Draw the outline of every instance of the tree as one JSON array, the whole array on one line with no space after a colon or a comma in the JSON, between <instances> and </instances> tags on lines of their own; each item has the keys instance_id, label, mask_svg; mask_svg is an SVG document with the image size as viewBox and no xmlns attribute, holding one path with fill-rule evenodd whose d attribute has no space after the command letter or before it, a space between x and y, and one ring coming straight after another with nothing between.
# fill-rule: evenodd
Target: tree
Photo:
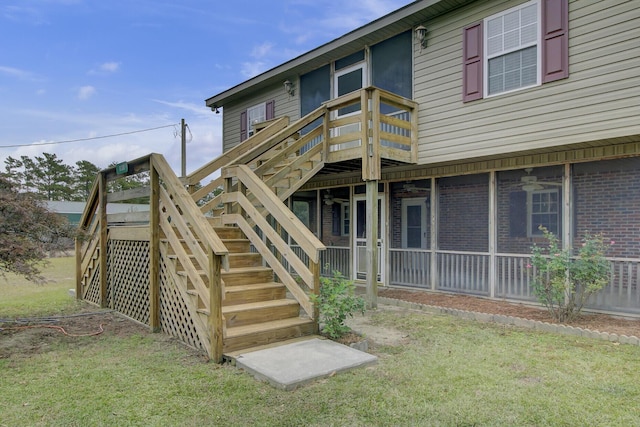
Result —
<instances>
[{"instance_id":1,"label":"tree","mask_svg":"<svg viewBox=\"0 0 640 427\"><path fill-rule=\"evenodd\" d=\"M36 156L34 161L24 161L25 169L25 175L29 178L28 185L45 200L53 200L58 201L71 199L72 191L71 187L72 181L72 167L63 163L62 159L57 158L56 154L43 153L43 156Z\"/></svg>"},{"instance_id":2,"label":"tree","mask_svg":"<svg viewBox=\"0 0 640 427\"><path fill-rule=\"evenodd\" d=\"M18 193L16 185L4 176L0 176L0 274L11 272L21 275L32 281L42 281L39 268L49 251L62 249L66 238L72 237L72 231L65 219L47 210L43 203L30 193Z\"/></svg>"},{"instance_id":3,"label":"tree","mask_svg":"<svg viewBox=\"0 0 640 427\"><path fill-rule=\"evenodd\" d=\"M77 201L86 201L88 198L92 187L97 175L100 170L96 165L86 160L76 162L75 168L73 168L73 191L72 200Z\"/></svg>"}]
</instances>

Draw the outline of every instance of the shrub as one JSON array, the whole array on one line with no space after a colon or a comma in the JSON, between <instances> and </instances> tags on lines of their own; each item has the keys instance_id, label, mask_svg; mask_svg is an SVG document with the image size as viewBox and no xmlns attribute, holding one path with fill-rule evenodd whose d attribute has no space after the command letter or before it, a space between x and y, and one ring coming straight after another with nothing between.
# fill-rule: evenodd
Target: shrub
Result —
<instances>
[{"instance_id":1,"label":"shrub","mask_svg":"<svg viewBox=\"0 0 640 427\"><path fill-rule=\"evenodd\" d=\"M351 330L344 322L348 317L352 317L355 312L365 313L365 302L363 298L355 295L355 286L353 281L347 280L339 271L334 271L332 278L320 277L320 294L311 296L312 302L318 305L320 317L321 331L332 339L338 339Z\"/></svg>"},{"instance_id":2,"label":"shrub","mask_svg":"<svg viewBox=\"0 0 640 427\"><path fill-rule=\"evenodd\" d=\"M592 235L586 232L576 256L572 255L571 249L561 249L558 237L541 226L542 231L547 242L545 248L535 245L532 248L531 266L534 270L533 290L540 303L546 307L555 320L562 322L568 322L576 318L591 295L597 293L608 283L610 272L610 266L605 257L607 246L604 241L602 235Z\"/></svg>"}]
</instances>

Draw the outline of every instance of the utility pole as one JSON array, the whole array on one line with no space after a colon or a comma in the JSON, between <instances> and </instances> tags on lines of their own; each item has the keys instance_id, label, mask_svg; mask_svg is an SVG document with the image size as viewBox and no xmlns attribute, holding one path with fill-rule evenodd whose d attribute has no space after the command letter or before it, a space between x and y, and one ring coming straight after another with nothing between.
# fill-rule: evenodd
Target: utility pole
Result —
<instances>
[{"instance_id":1,"label":"utility pole","mask_svg":"<svg viewBox=\"0 0 640 427\"><path fill-rule=\"evenodd\" d=\"M181 119L181 177L186 177L186 129L185 118Z\"/></svg>"}]
</instances>

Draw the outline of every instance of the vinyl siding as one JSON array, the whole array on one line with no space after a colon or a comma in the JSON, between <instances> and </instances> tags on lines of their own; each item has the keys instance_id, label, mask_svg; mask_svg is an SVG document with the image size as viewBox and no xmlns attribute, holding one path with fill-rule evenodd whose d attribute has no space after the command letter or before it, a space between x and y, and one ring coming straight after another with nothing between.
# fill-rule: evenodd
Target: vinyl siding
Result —
<instances>
[{"instance_id":1,"label":"vinyl siding","mask_svg":"<svg viewBox=\"0 0 640 427\"><path fill-rule=\"evenodd\" d=\"M640 8L635 1L604 0L595 3L576 0L570 2L569 9L569 78L519 91L466 103L462 103L462 28L493 14L524 2L507 0L475 3L431 22L429 26L429 47L421 53L416 47L415 58L415 99L420 103L419 122L419 164L429 164L521 152L541 151L604 139L640 134L640 103L637 96L640 91L640 74L637 70L640 59Z\"/></svg>"},{"instance_id":2,"label":"vinyl siding","mask_svg":"<svg viewBox=\"0 0 640 427\"><path fill-rule=\"evenodd\" d=\"M292 98L285 92L282 84L274 85L266 90L255 94L253 97L240 100L242 101L230 103L224 107L223 122L223 151L227 151L240 143L240 114L248 108L263 102L275 100L275 118L287 116L293 121L298 119L300 110L298 94L299 90L299 83L297 79L295 81L295 94ZM295 80L289 78L290 82Z\"/></svg>"}]
</instances>

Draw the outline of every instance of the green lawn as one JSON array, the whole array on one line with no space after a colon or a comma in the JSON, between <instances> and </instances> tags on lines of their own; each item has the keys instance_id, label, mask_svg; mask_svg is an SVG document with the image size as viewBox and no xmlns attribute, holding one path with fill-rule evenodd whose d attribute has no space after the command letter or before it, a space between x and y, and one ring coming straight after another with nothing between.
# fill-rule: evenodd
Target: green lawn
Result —
<instances>
[{"instance_id":1,"label":"green lawn","mask_svg":"<svg viewBox=\"0 0 640 427\"><path fill-rule=\"evenodd\" d=\"M623 426L640 425L640 347L473 322L443 315L381 310L371 316L376 325L402 330L410 339L409 345L372 348L379 357L378 365L328 378L292 392L278 391L229 366L206 363L200 355L165 337L144 332L122 338L105 332L101 337L62 338L37 353L0 359L0 426L29 426L33 425L88 426L100 425L181 426L223 425L234 426L352 426ZM67 312L83 308L67 298L67 289L72 287L69 270L53 264L58 283L39 288L1 284L0 319L9 316L31 317L37 314ZM8 299L4 299L6 287L12 289Z\"/></svg>"}]
</instances>

